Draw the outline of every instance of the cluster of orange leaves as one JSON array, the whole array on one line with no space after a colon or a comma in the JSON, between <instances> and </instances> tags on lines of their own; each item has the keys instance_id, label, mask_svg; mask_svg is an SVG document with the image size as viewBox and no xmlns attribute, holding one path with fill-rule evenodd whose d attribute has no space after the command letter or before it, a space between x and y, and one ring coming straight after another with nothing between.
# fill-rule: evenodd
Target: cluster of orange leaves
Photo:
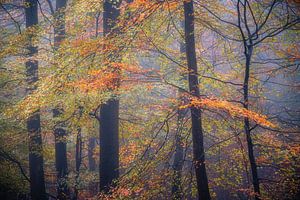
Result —
<instances>
[{"instance_id":1,"label":"cluster of orange leaves","mask_svg":"<svg viewBox=\"0 0 300 200\"><path fill-rule=\"evenodd\" d=\"M87 78L83 78L77 81L69 83L68 86L78 89L83 92L87 92L96 90L100 90L103 91L109 89L114 89L117 87L116 82L119 78L119 74L117 71L100 69L101 70L92 70L88 73L88 77Z\"/></svg>"},{"instance_id":2,"label":"cluster of orange leaves","mask_svg":"<svg viewBox=\"0 0 300 200\"><path fill-rule=\"evenodd\" d=\"M125 25L127 27L129 27L137 25L141 23L151 15L158 9L161 8L165 10L175 10L178 6L179 3L183 3L179 0L171 0L167 1L155 0L135 0L129 4L125 4L125 6L121 6L121 10L125 11L126 10L130 10L131 14L130 21L126 20L122 22L122 19L120 22L121 27Z\"/></svg>"},{"instance_id":3,"label":"cluster of orange leaves","mask_svg":"<svg viewBox=\"0 0 300 200\"><path fill-rule=\"evenodd\" d=\"M122 81L130 81L131 79L135 82L139 81L133 77L125 79L126 74L128 77L130 73L132 75L147 73L150 70L144 70L139 67L139 66L134 65L130 65L123 63L111 62L106 64L106 66L98 70L93 70L89 71L88 76L77 81L68 84L68 86L78 89L83 92L96 91L94 90L100 91L113 90L121 87L119 83ZM126 89L126 86L123 87Z\"/></svg>"},{"instance_id":4,"label":"cluster of orange leaves","mask_svg":"<svg viewBox=\"0 0 300 200\"><path fill-rule=\"evenodd\" d=\"M135 142L128 141L130 142L124 146L121 147L120 152L122 158L121 161L121 165L123 166L127 166L134 162L137 157L142 151L142 147L138 144Z\"/></svg>"},{"instance_id":5,"label":"cluster of orange leaves","mask_svg":"<svg viewBox=\"0 0 300 200\"><path fill-rule=\"evenodd\" d=\"M82 37L72 40L64 42L74 51L78 52L79 55L83 57L95 54L95 52L99 52L101 49L101 53L104 54L109 54L109 52L119 51L117 50L119 50L117 46L113 44L113 41L109 40L105 40L102 38L93 39Z\"/></svg>"},{"instance_id":6,"label":"cluster of orange leaves","mask_svg":"<svg viewBox=\"0 0 300 200\"><path fill-rule=\"evenodd\" d=\"M172 9L178 6L178 4L180 4L183 2L180 0L171 0L167 1L155 0L136 0L129 4L129 8L133 9L142 8L147 8L152 7L150 6L157 4L155 5L160 5L164 8ZM190 0L186 0L188 1Z\"/></svg>"},{"instance_id":7,"label":"cluster of orange leaves","mask_svg":"<svg viewBox=\"0 0 300 200\"><path fill-rule=\"evenodd\" d=\"M291 46L287 48L286 53L288 57L289 55L289 58L291 62L295 62L296 60L300 59L300 46L296 44L295 44L291 45Z\"/></svg>"},{"instance_id":8,"label":"cluster of orange leaves","mask_svg":"<svg viewBox=\"0 0 300 200\"><path fill-rule=\"evenodd\" d=\"M221 110L223 110L227 112L232 116L238 116L248 118L252 120L261 125L269 127L275 127L275 126L272 122L268 121L266 116L264 115L259 114L253 111L240 107L229 102L224 100L220 100L212 98L198 98L192 97L189 103L189 104L181 106L179 107L182 109L190 107L194 107L201 108L206 107Z\"/></svg>"}]
</instances>

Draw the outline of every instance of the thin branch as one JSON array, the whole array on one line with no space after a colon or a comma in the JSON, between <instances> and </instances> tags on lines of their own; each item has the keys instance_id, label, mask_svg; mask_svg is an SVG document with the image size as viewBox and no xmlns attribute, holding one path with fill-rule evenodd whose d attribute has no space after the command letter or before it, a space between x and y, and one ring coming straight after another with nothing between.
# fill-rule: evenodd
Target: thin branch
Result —
<instances>
[{"instance_id":1,"label":"thin branch","mask_svg":"<svg viewBox=\"0 0 300 200\"><path fill-rule=\"evenodd\" d=\"M14 158L6 152L0 147L0 157L2 157L2 158L15 164L16 164L24 178L29 182L30 182L30 180L28 176L26 175L25 171L22 166L20 162L16 159Z\"/></svg>"},{"instance_id":2,"label":"thin branch","mask_svg":"<svg viewBox=\"0 0 300 200\"><path fill-rule=\"evenodd\" d=\"M10 13L4 6L1 2L0 4L1 8L6 12L14 23L18 30L19 34L21 34L21 29L20 25L14 18Z\"/></svg>"}]
</instances>

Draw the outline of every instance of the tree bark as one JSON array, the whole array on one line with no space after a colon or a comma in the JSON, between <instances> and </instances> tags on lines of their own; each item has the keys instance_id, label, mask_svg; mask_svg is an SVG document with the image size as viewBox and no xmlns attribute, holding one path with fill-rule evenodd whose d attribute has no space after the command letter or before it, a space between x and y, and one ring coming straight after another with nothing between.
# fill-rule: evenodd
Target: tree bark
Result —
<instances>
[{"instance_id":1,"label":"tree bark","mask_svg":"<svg viewBox=\"0 0 300 200\"><path fill-rule=\"evenodd\" d=\"M90 139L89 137L88 148L88 159L89 167L89 171L95 171L96 169L96 162L93 156L94 154L94 150L96 146L96 139L95 137L91 137Z\"/></svg>"},{"instance_id":2,"label":"tree bark","mask_svg":"<svg viewBox=\"0 0 300 200\"><path fill-rule=\"evenodd\" d=\"M89 138L88 143L88 163L89 171L95 173L96 171L96 161L94 157L94 152L96 145L96 138L93 136ZM90 193L95 196L98 190L98 184L94 180L89 183L89 187Z\"/></svg>"},{"instance_id":3,"label":"tree bark","mask_svg":"<svg viewBox=\"0 0 300 200\"><path fill-rule=\"evenodd\" d=\"M42 139L41 132L40 115L39 110L36 110L27 120L27 128L29 136L29 160L30 182L30 192L32 200L46 200L47 198L45 189L44 170L44 164L42 148ZM29 53L28 55L30 60L26 62L26 68L28 88L27 90L29 94L37 88L33 85L38 81L38 62L32 59L38 52L38 48L31 44L31 39L34 35L30 35L30 39L28 49ZM25 14L26 22L26 28L31 28L38 25L38 6L36 0L26 0Z\"/></svg>"},{"instance_id":4,"label":"tree bark","mask_svg":"<svg viewBox=\"0 0 300 200\"><path fill-rule=\"evenodd\" d=\"M178 110L178 121L177 130L175 138L175 150L173 166L174 173L173 174L172 196L172 199L177 200L183 199L182 198L182 183L181 179L182 175L182 170L184 162L184 153L182 137L182 126L185 114L185 111L183 110Z\"/></svg>"},{"instance_id":5,"label":"tree bark","mask_svg":"<svg viewBox=\"0 0 300 200\"><path fill-rule=\"evenodd\" d=\"M182 199L183 195L182 190L182 183L181 179L182 175L182 170L184 163L184 154L183 143L182 132L184 120L186 115L187 111L186 109L178 109L177 129L175 137L175 150L173 166L174 173L172 189L172 197L174 200L178 200ZM184 93L180 88L178 92L178 97L180 102L184 102L185 100L184 95L183 97ZM184 54L186 50L184 42L180 42L180 53ZM180 74L180 77L182 81L187 80L187 78L185 74ZM182 22L180 27L184 28L184 22ZM185 58L183 55L181 60L184 60Z\"/></svg>"},{"instance_id":6,"label":"tree bark","mask_svg":"<svg viewBox=\"0 0 300 200\"><path fill-rule=\"evenodd\" d=\"M100 178L100 191L104 192L108 192L113 185L113 183L119 176L119 99L109 99L105 104L101 105L100 112L100 162L99 166ZM103 31L104 37L111 36L117 34L118 30L114 28L116 24L117 19L120 13L118 8L122 1L119 0L104 0L103 21ZM108 63L112 61L114 56L115 59L116 55L111 55L108 59ZM117 79L115 85L118 85L118 81Z\"/></svg>"},{"instance_id":7,"label":"tree bark","mask_svg":"<svg viewBox=\"0 0 300 200\"><path fill-rule=\"evenodd\" d=\"M74 196L73 200L77 200L78 198L79 189L80 179L80 169L82 161L82 147L83 145L81 132L81 128L79 126L76 141L76 151L75 153L76 161L75 174L76 172L75 179Z\"/></svg>"},{"instance_id":8,"label":"tree bark","mask_svg":"<svg viewBox=\"0 0 300 200\"><path fill-rule=\"evenodd\" d=\"M57 180L57 198L60 200L67 199L71 198L69 196L69 189L67 183L68 170L67 157L66 133L66 130L63 128L55 128L54 132L55 136L55 160L56 164ZM54 108L53 112L53 116L56 117L61 114L59 110Z\"/></svg>"},{"instance_id":9,"label":"tree bark","mask_svg":"<svg viewBox=\"0 0 300 200\"><path fill-rule=\"evenodd\" d=\"M68 170L67 155L67 146L66 139L67 133L65 129L61 123L54 129L55 141L55 157L57 176L57 198L61 200L70 199L69 189L67 183ZM54 33L54 47L56 51L59 49L61 43L65 38L65 8L68 0L56 0L55 18ZM58 117L63 113L58 107L53 110L53 118Z\"/></svg>"},{"instance_id":10,"label":"tree bark","mask_svg":"<svg viewBox=\"0 0 300 200\"><path fill-rule=\"evenodd\" d=\"M251 134L250 123L248 118L244 118L244 127L247 143L248 151L248 155L251 169L252 179L253 186L255 194L255 198L256 200L260 200L260 189L256 162L253 148L253 144ZM245 66L245 74L243 87L244 99L244 108L248 110L249 108L249 83L250 71L251 59L253 51L253 45L249 45L245 47L246 51L245 52L246 61Z\"/></svg>"},{"instance_id":11,"label":"tree bark","mask_svg":"<svg viewBox=\"0 0 300 200\"><path fill-rule=\"evenodd\" d=\"M100 117L100 191L108 192L109 188L113 186L113 181L119 177L119 134L118 136L119 128L119 122L118 118L119 114L119 101L111 99L106 104L102 105Z\"/></svg>"},{"instance_id":12,"label":"tree bark","mask_svg":"<svg viewBox=\"0 0 300 200\"><path fill-rule=\"evenodd\" d=\"M192 130L193 150L193 159L196 176L199 199L206 200L210 200L210 196L205 164L205 157L203 139L203 133L201 117L201 110L195 107L191 107ZM189 1L184 1L184 6L185 28L185 37L186 53L187 61L189 72L188 76L189 82L189 89L192 94L197 97L200 97L200 92L198 86L199 85L197 73L197 65L195 48L194 27L194 15L193 0Z\"/></svg>"}]
</instances>

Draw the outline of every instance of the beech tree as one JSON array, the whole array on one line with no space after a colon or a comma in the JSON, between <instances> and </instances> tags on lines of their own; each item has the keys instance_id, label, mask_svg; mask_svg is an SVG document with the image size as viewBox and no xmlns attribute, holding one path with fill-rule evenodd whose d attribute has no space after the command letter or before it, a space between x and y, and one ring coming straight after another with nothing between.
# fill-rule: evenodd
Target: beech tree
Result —
<instances>
[{"instance_id":1,"label":"beech tree","mask_svg":"<svg viewBox=\"0 0 300 200\"><path fill-rule=\"evenodd\" d=\"M210 196L205 161L204 140L202 124L201 111L198 107L191 107L192 132L193 148L193 159L195 171L196 172L197 188L200 199L210 200ZM199 85L197 73L197 64L195 47L194 28L194 10L193 1L184 2L185 32L185 39L186 51L187 63L189 71L188 77L189 81L189 90L193 96L200 97Z\"/></svg>"},{"instance_id":2,"label":"beech tree","mask_svg":"<svg viewBox=\"0 0 300 200\"><path fill-rule=\"evenodd\" d=\"M55 137L55 157L57 176L57 184L58 182L57 191L57 199L69 199L69 191L67 183L68 170L67 153L67 133L64 128L62 122L55 125L54 133ZM56 6L55 13L53 13L55 18L54 33L54 48L57 52L60 46L60 43L64 40L66 32L65 27L65 9L67 4L67 0L56 0ZM53 117L56 118L60 116L62 111L60 108L53 108Z\"/></svg>"},{"instance_id":3,"label":"beech tree","mask_svg":"<svg viewBox=\"0 0 300 200\"><path fill-rule=\"evenodd\" d=\"M175 149L173 165L174 173L174 177L172 189L172 194L174 199L182 199L182 170L184 163L184 156L183 139L183 135L184 123L187 113L187 109L178 109L178 119L176 132L175 139ZM186 100L184 96L184 90L180 89L178 91L178 100L181 102L187 101ZM184 43L180 41L180 53L185 54L185 45ZM180 79L183 83L187 78L185 74L180 74ZM184 22L181 22L181 27L184 28ZM186 57L182 56L182 60L186 59L184 58Z\"/></svg>"},{"instance_id":4,"label":"beech tree","mask_svg":"<svg viewBox=\"0 0 300 200\"><path fill-rule=\"evenodd\" d=\"M100 110L100 116L99 120L100 124L100 138L99 136L100 144L100 157L99 170L100 178L100 191L109 191L109 190L113 183L119 176L119 99L113 98L108 100L105 104L101 105ZM113 1L105 0L103 6L103 34L105 38L113 37L117 37L118 31L116 27L118 18L120 14L120 12L118 8L122 1ZM106 62L109 66L110 63L118 60L118 55L114 54L108 55ZM114 81L114 88L118 88L119 83L118 77ZM115 69L111 66L110 70L114 73L118 73L117 69Z\"/></svg>"},{"instance_id":5,"label":"beech tree","mask_svg":"<svg viewBox=\"0 0 300 200\"><path fill-rule=\"evenodd\" d=\"M230 35L226 35L225 33L221 33L218 29L212 29L226 39L236 42L240 42L243 46L244 66L244 80L242 85L243 91L243 99L242 104L245 109L249 110L251 103L251 93L250 89L251 85L251 73L254 51L267 39L272 38L294 26L299 22L299 18L293 15L294 11L289 2L269 1L262 4L256 4L253 2L245 0L245 1L238 0L233 3L236 10L236 14L232 20L223 19L207 7L203 6L215 19L239 32L239 37L235 38ZM253 140L251 132L253 132L257 125L251 125L248 117L244 117L244 130L247 142L248 156L251 169L252 182L255 195L255 199L261 199L260 194L261 194L260 187L260 181L254 148ZM274 21L273 17L274 11L281 6L286 6L282 11L281 16ZM263 11L255 10L254 7L265 9ZM273 21L273 22L267 23L269 21ZM233 22L230 21L237 21Z\"/></svg>"},{"instance_id":6,"label":"beech tree","mask_svg":"<svg viewBox=\"0 0 300 200\"><path fill-rule=\"evenodd\" d=\"M249 88L250 80L249 82L252 58L253 52L256 46L260 44L264 40L269 37L273 37L297 23L300 19L293 19L289 20L288 12L287 15L287 20L285 24L281 26L274 28L271 32L267 31L263 33L260 33L272 12L277 3L276 0L272 1L268 10L267 14L264 19L259 25L256 19L257 17L252 13L252 9L250 1L245 0L244 2L240 1L237 2L237 14L238 22L237 26L240 32L244 49L245 63L245 72L243 86L243 94L244 100L243 104L245 109L249 110ZM247 140L249 161L251 167L253 186L255 194L255 199L260 199L260 189L258 172L253 147L254 146L252 141L251 132L254 129L250 125L249 119L245 117L244 122L245 133ZM249 21L249 13L251 13L251 16L256 28L253 31ZM241 27L243 22L245 29Z\"/></svg>"},{"instance_id":7,"label":"beech tree","mask_svg":"<svg viewBox=\"0 0 300 200\"><path fill-rule=\"evenodd\" d=\"M44 171L44 162L42 150L43 149L41 132L40 115L39 110L35 110L33 114L27 119L27 128L29 136L29 159L30 181L30 193L33 200L47 199L45 188ZM28 51L28 59L29 59L26 63L26 69L28 88L27 90L29 93L35 90L36 86L35 84L38 80L38 61L33 58L38 52L37 47L32 44L32 38L35 36L31 34L29 37L29 44L27 47ZM28 29L34 29L38 24L38 2L34 0L24 2L26 3L25 11L26 27Z\"/></svg>"}]
</instances>

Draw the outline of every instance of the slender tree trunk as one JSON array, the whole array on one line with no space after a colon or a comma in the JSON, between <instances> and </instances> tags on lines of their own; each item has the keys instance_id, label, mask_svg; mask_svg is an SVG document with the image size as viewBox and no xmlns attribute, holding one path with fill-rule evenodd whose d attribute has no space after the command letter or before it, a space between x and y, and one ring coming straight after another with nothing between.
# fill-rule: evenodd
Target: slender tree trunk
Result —
<instances>
[{"instance_id":1,"label":"slender tree trunk","mask_svg":"<svg viewBox=\"0 0 300 200\"><path fill-rule=\"evenodd\" d=\"M43 200L47 199L45 188L44 171L44 164L42 150L42 139L41 132L40 117L39 110L38 110L30 116L27 120L27 128L29 136L29 159L30 181L30 191L32 200ZM26 20L26 28L31 28L38 24L38 9L36 0L26 0L25 16ZM26 62L26 69L28 86L28 93L30 93L37 88L33 85L38 81L38 62L32 59L32 60ZM32 45L30 40L28 48L29 52L29 57L30 59L38 53L38 49ZM29 39L31 40L32 34Z\"/></svg>"},{"instance_id":2,"label":"slender tree trunk","mask_svg":"<svg viewBox=\"0 0 300 200\"><path fill-rule=\"evenodd\" d=\"M96 170L96 161L94 157L94 150L96 146L96 138L94 137L90 137L88 143L88 163L89 171L91 172L95 172ZM89 190L92 195L96 195L98 189L97 182L94 181L94 180L89 183Z\"/></svg>"},{"instance_id":3,"label":"slender tree trunk","mask_svg":"<svg viewBox=\"0 0 300 200\"><path fill-rule=\"evenodd\" d=\"M96 147L96 138L93 136L89 138L88 143L88 161L89 171L95 171L96 169L96 162L93 156L95 147ZM95 27L96 31L95 32L95 37L98 37L99 33L98 31L99 27L99 23L100 13L101 12L97 13Z\"/></svg>"},{"instance_id":4,"label":"slender tree trunk","mask_svg":"<svg viewBox=\"0 0 300 200\"><path fill-rule=\"evenodd\" d=\"M94 151L96 146L96 140L95 136L93 136L89 138L88 143L88 157L89 171L95 171L96 169L96 161L93 155L94 155ZM100 12L98 12L95 18L96 19L95 26L95 37L97 38L99 35L99 26Z\"/></svg>"},{"instance_id":5,"label":"slender tree trunk","mask_svg":"<svg viewBox=\"0 0 300 200\"><path fill-rule=\"evenodd\" d=\"M96 145L97 139L94 137L96 136L90 136L88 140L88 168L90 172L95 172L96 170L96 160L94 156L94 153ZM92 196L96 195L96 194L98 190L98 183L93 180L89 182L89 188L90 194L94 195ZM100 13L99 11L96 15L95 20L95 37L97 38L99 35L99 27ZM94 56L96 56L95 54Z\"/></svg>"},{"instance_id":6,"label":"slender tree trunk","mask_svg":"<svg viewBox=\"0 0 300 200\"><path fill-rule=\"evenodd\" d=\"M184 153L182 137L182 126L185 114L184 110L178 110L178 121L177 130L175 138L175 150L173 166L174 173L173 176L172 195L172 199L177 200L183 199L182 198L182 184L181 180L182 174L182 170L184 162L183 157L184 159Z\"/></svg>"},{"instance_id":7,"label":"slender tree trunk","mask_svg":"<svg viewBox=\"0 0 300 200\"><path fill-rule=\"evenodd\" d=\"M203 139L203 134L201 116L201 110L195 107L191 107L192 129L193 151L193 159L196 176L199 199L204 200L210 200L210 196L206 171L205 162L205 157ZM194 17L193 0L189 1L184 1L184 6L185 28L185 35L186 53L187 61L189 72L188 76L189 82L189 89L192 94L197 97L200 97L200 92L198 86L199 85L197 73L197 65L195 48L194 27Z\"/></svg>"},{"instance_id":8,"label":"slender tree trunk","mask_svg":"<svg viewBox=\"0 0 300 200\"><path fill-rule=\"evenodd\" d=\"M67 183L68 170L67 157L66 133L66 132L65 128L60 127L62 128L55 128L54 132L55 136L55 160L56 164L57 180L57 198L60 200L67 199L71 198L69 196L69 189ZM61 114L59 110L54 108L53 112L53 116L56 117Z\"/></svg>"},{"instance_id":9,"label":"slender tree trunk","mask_svg":"<svg viewBox=\"0 0 300 200\"><path fill-rule=\"evenodd\" d=\"M182 191L182 183L181 179L182 175L182 170L184 163L184 153L182 137L182 131L183 127L184 119L186 115L186 110L184 109L178 109L177 131L176 133L175 140L175 150L173 166L174 174L172 189L172 199L177 200L182 199L183 194ZM180 102L185 101L184 95L184 91L183 91L179 89L178 93L179 99ZM184 54L186 50L184 42L180 42L180 53ZM187 78L185 74L180 74L181 79L182 81L187 80ZM181 25L184 29L184 22L182 22ZM181 60L184 60L185 58L183 55Z\"/></svg>"},{"instance_id":10,"label":"slender tree trunk","mask_svg":"<svg viewBox=\"0 0 300 200\"><path fill-rule=\"evenodd\" d=\"M249 120L248 118L244 118L244 127L247 143L248 150L248 154L252 175L252 179L254 191L256 193L255 198L256 200L260 200L260 196L259 198L260 192L259 181L258 176L257 167L254 154L252 138L251 137L251 132ZM251 59L253 51L253 47L254 46L250 45L246 47L245 55L246 59L245 70L245 74L243 87L244 97L244 108L248 110L249 108L249 83L250 71Z\"/></svg>"},{"instance_id":11,"label":"slender tree trunk","mask_svg":"<svg viewBox=\"0 0 300 200\"><path fill-rule=\"evenodd\" d=\"M82 141L81 128L78 128L78 131L76 141L76 165L75 169L76 173L75 180L75 185L74 192L75 194L73 200L77 200L78 198L79 187L80 179L79 181L80 172L80 168L82 161Z\"/></svg>"},{"instance_id":12,"label":"slender tree trunk","mask_svg":"<svg viewBox=\"0 0 300 200\"><path fill-rule=\"evenodd\" d=\"M54 130L55 140L55 157L57 176L57 198L61 200L70 199L69 189L67 183L68 170L67 157L67 147L66 138L67 134L65 129L62 124L57 125ZM64 10L67 4L67 0L56 0L56 11L55 15L54 38L54 46L55 50L58 50L62 41L64 40L65 36L65 12ZM58 117L63 113L58 107L53 110L53 118Z\"/></svg>"},{"instance_id":13,"label":"slender tree trunk","mask_svg":"<svg viewBox=\"0 0 300 200\"><path fill-rule=\"evenodd\" d=\"M105 104L101 105L100 112L100 162L99 166L100 178L100 191L107 192L113 185L113 181L119 177L119 100L115 99L109 99ZM120 13L118 8L121 2L120 0L104 0L103 21L103 29L104 37L110 36L118 33L118 30L114 28L116 24L116 21ZM111 55L108 59L108 63L112 61L113 58L116 58L116 55ZM117 79L115 85L117 86L119 81Z\"/></svg>"},{"instance_id":14,"label":"slender tree trunk","mask_svg":"<svg viewBox=\"0 0 300 200\"><path fill-rule=\"evenodd\" d=\"M90 139L89 137L88 146L88 157L89 171L95 171L96 169L96 163L95 159L93 155L94 155L94 150L96 146L96 139L95 137L91 137Z\"/></svg>"}]
</instances>

